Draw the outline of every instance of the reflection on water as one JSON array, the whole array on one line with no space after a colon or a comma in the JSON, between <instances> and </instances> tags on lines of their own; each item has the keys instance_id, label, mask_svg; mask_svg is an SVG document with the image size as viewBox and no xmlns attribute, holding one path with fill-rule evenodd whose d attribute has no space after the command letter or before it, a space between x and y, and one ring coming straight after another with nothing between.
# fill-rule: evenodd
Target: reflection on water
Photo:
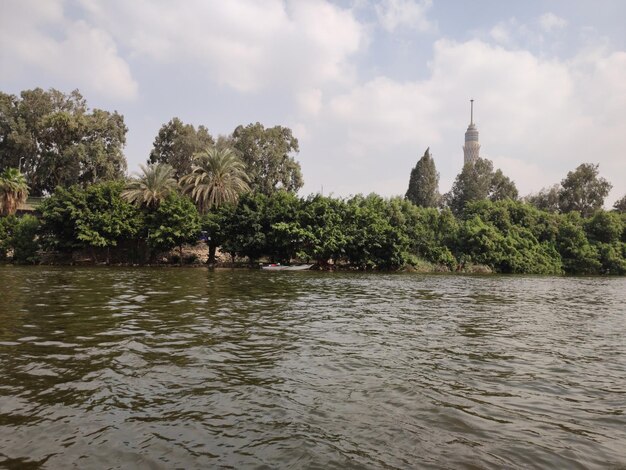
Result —
<instances>
[{"instance_id":1,"label":"reflection on water","mask_svg":"<svg viewBox=\"0 0 626 470\"><path fill-rule=\"evenodd\" d=\"M626 466L626 311L626 279L606 278L489 277L217 271L195 269L0 268L0 466L12 468L390 468L529 468L602 468Z\"/></svg>"}]
</instances>

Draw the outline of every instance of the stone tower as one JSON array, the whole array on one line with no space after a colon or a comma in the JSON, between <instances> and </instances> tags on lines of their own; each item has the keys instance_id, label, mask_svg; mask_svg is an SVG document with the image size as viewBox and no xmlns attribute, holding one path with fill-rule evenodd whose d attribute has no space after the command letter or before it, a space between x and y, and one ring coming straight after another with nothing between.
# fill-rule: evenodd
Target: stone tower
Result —
<instances>
[{"instance_id":1,"label":"stone tower","mask_svg":"<svg viewBox=\"0 0 626 470\"><path fill-rule=\"evenodd\" d=\"M472 163L473 164L479 157L480 146L479 141L479 133L473 121L473 100L474 99L470 100L471 104L471 116L470 123L465 134L465 145L463 146L464 156L464 164Z\"/></svg>"}]
</instances>

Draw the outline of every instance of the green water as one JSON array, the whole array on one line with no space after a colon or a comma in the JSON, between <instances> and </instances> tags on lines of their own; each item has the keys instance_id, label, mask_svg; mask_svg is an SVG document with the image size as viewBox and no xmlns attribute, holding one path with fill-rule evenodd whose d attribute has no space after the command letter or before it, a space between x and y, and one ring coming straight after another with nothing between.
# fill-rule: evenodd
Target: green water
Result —
<instances>
[{"instance_id":1,"label":"green water","mask_svg":"<svg viewBox=\"0 0 626 470\"><path fill-rule=\"evenodd\" d=\"M618 468L626 466L626 278L609 278L432 276L302 272L208 271L204 269L46 268L0 267L0 467L19 468L487 468Z\"/></svg>"}]
</instances>

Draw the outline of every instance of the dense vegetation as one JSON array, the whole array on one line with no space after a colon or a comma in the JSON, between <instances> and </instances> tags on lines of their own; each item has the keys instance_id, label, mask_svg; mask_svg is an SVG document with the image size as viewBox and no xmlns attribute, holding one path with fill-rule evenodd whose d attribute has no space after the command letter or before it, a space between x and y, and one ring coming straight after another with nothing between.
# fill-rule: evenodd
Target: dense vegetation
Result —
<instances>
[{"instance_id":1,"label":"dense vegetation","mask_svg":"<svg viewBox=\"0 0 626 470\"><path fill-rule=\"evenodd\" d=\"M0 259L10 258L17 263L37 263L42 255L85 253L96 262L147 263L162 259L161 254L178 248L178 261L183 262L183 245L205 239L209 247L209 262L214 263L217 248L234 260L288 262L295 259L348 268L393 270L408 267L456 271L480 264L502 273L539 273L626 274L626 217L623 197L611 212L601 209L611 184L598 175L598 165L583 164L568 174L559 185L519 201L516 185L484 158L463 167L450 192L440 197L436 167L428 149L411 173L406 197L384 198L374 194L340 198L313 195L303 198L295 194L302 185L301 169L293 156L299 145L289 129L278 126L266 129L259 123L236 127L232 135L213 138L206 128L189 126L174 118L160 129L145 167L131 180L122 177L126 163L121 150L126 134L122 116L98 110L90 112L77 91L67 96L57 91L30 90L18 97L0 94L0 220ZM35 215L14 215L29 192L47 196Z\"/></svg>"}]
</instances>

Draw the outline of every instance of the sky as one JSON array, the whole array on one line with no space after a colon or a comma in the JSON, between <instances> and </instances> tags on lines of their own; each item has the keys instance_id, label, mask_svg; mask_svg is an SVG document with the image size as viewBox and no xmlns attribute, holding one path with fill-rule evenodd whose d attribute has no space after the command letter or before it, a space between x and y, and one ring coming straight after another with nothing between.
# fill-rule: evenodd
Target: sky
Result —
<instances>
[{"instance_id":1,"label":"sky","mask_svg":"<svg viewBox=\"0 0 626 470\"><path fill-rule=\"evenodd\" d=\"M462 167L464 134L469 122L469 99L475 99L474 119L480 132L481 154L515 181L522 196L556 184L581 163L599 163L600 174L614 185L605 205L609 206L626 192L626 2L619 0L530 0L524 1L466 0L188 0L177 2L166 0L0 0L0 91L16 94L35 87L81 91L90 107L121 112L129 129L125 151L130 173L145 163L159 128L174 117L195 125L205 125L214 136L231 133L238 125L260 122L267 127L279 125L291 128L301 144L298 156L305 182L300 195L321 192L338 196L375 192L386 196L405 195L411 169L429 146L440 175L440 192L447 192Z\"/></svg>"}]
</instances>

